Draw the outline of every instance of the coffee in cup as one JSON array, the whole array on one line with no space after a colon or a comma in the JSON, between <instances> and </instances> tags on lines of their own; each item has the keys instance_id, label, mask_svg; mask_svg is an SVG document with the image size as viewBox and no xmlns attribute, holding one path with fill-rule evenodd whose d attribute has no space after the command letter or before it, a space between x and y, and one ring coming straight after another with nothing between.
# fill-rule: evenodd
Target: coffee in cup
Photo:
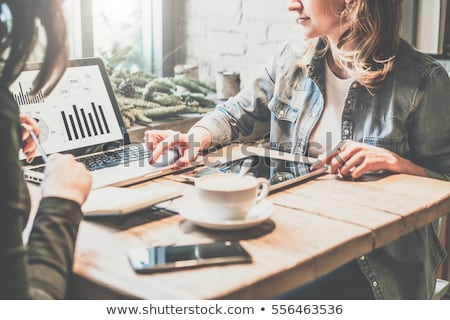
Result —
<instances>
[{"instance_id":1,"label":"coffee in cup","mask_svg":"<svg viewBox=\"0 0 450 320\"><path fill-rule=\"evenodd\" d=\"M242 176L232 173L217 173L198 178L195 183L196 191L196 200L205 220L214 221L239 220L245 219L250 209L267 196L269 192L269 182L264 178L259 178L249 175Z\"/></svg>"}]
</instances>

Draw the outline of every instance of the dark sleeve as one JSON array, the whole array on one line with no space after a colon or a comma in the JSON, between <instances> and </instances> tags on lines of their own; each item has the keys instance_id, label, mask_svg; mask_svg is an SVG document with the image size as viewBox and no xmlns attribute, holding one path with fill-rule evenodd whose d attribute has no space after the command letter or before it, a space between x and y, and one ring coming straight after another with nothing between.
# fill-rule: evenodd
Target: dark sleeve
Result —
<instances>
[{"instance_id":1,"label":"dark sleeve","mask_svg":"<svg viewBox=\"0 0 450 320\"><path fill-rule=\"evenodd\" d=\"M75 238L82 215L79 205L71 201L54 198L48 198L41 201L27 246L23 244L22 233L28 220L30 207L29 196L18 157L21 136L17 106L3 92L1 87L0 95L0 180L2 187L0 194L0 299L60 298L64 298L67 278L72 269Z\"/></svg>"},{"instance_id":2,"label":"dark sleeve","mask_svg":"<svg viewBox=\"0 0 450 320\"><path fill-rule=\"evenodd\" d=\"M20 163L18 159L19 143L19 124L18 111L14 112L11 103L10 104L0 92L0 180L2 184L2 189L0 193L0 299L23 299L28 297L28 281L27 270L25 261L26 251L22 241L22 231L27 221L30 207L28 192L24 181Z\"/></svg>"},{"instance_id":3,"label":"dark sleeve","mask_svg":"<svg viewBox=\"0 0 450 320\"><path fill-rule=\"evenodd\" d=\"M48 294L48 298L60 299L64 298L66 290L67 279L72 270L73 258L77 233L82 216L80 206L75 202L63 199L55 198L44 198L40 204L29 239L28 260L31 291L32 298L41 298Z\"/></svg>"}]
</instances>

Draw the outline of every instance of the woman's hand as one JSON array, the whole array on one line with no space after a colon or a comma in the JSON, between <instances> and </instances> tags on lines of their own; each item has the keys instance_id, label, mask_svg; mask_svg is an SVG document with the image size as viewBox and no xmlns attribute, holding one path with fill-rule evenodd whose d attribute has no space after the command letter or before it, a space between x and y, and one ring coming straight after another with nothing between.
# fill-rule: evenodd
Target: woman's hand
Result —
<instances>
[{"instance_id":1,"label":"woman's hand","mask_svg":"<svg viewBox=\"0 0 450 320\"><path fill-rule=\"evenodd\" d=\"M22 130L22 139L25 143L25 145L22 149L26 157L26 162L31 163L36 154L37 148L29 133L30 130L33 130L37 137L39 135L40 131L37 123L34 119L27 115L20 115L20 122L24 130Z\"/></svg>"},{"instance_id":2,"label":"woman's hand","mask_svg":"<svg viewBox=\"0 0 450 320\"><path fill-rule=\"evenodd\" d=\"M199 127L194 127L186 134L177 131L169 130L150 130L145 132L144 141L148 149L153 151L152 160L151 158L150 163L154 163L166 150L177 147L181 157L174 163L174 167L184 167L197 158L200 151L208 148L211 143L211 135L206 129Z\"/></svg>"},{"instance_id":3,"label":"woman's hand","mask_svg":"<svg viewBox=\"0 0 450 320\"><path fill-rule=\"evenodd\" d=\"M421 176L425 176L425 172L423 168L400 156L386 149L352 141L345 141L334 151L314 167L318 167L325 164L330 165L330 172L334 174L339 173L344 177L350 177L354 179L360 178L364 173L371 172L387 171L391 172L408 174Z\"/></svg>"},{"instance_id":4,"label":"woman's hand","mask_svg":"<svg viewBox=\"0 0 450 320\"><path fill-rule=\"evenodd\" d=\"M92 183L92 178L90 172L86 169L85 165L75 160L75 159L72 155L64 154L52 154L49 158L44 174L44 180L42 184L42 197L57 197L75 201L76 202L81 205L85 202L90 191Z\"/></svg>"}]
</instances>

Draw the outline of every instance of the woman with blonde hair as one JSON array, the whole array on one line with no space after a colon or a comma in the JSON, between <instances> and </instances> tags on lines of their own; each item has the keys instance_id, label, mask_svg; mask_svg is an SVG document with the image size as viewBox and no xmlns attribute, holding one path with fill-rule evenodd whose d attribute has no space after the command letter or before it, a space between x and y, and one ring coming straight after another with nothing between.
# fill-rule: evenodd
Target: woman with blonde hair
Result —
<instances>
[{"instance_id":1,"label":"woman with blonde hair","mask_svg":"<svg viewBox=\"0 0 450 320\"><path fill-rule=\"evenodd\" d=\"M446 70L432 58L417 51L399 37L402 1L395 0L291 0L289 10L297 14L297 24L303 29L307 45L302 47L294 40L287 43L254 81L238 94L196 123L187 134L168 131L148 131L145 137L148 147L154 151L154 160L165 149L177 144L186 150L178 165L183 165L196 157L199 151L217 145L224 145L243 136L252 134L256 123L265 124L271 148L288 152L322 158L320 164L330 164L330 172L355 181L370 172L401 173L450 180L450 82ZM446 253L438 241L434 227L430 224L342 267L319 279L283 296L283 298L312 299L430 299L435 288L436 272ZM327 152L337 145L334 152Z\"/></svg>"},{"instance_id":2,"label":"woman with blonde hair","mask_svg":"<svg viewBox=\"0 0 450 320\"><path fill-rule=\"evenodd\" d=\"M91 185L91 176L82 164L75 161L74 156L57 154L50 156L45 171L45 178L41 189L42 199L32 224L31 233L26 245L22 242L22 232L30 217L30 199L18 155L21 145L28 161L32 160L36 150L28 130L40 131L35 122L29 116L19 115L19 109L9 90L9 86L13 83L23 68L35 45L39 21L44 31L47 39L45 55L42 67L34 82L34 92L41 90L47 93L54 87L65 70L67 55L66 30L61 0L6 0L0 2L0 53L4 61L1 72L0 84L0 180L3 185L0 199L0 299L61 299L65 297L68 278L72 270L73 256L78 228L82 215L80 207L87 198Z\"/></svg>"}]
</instances>

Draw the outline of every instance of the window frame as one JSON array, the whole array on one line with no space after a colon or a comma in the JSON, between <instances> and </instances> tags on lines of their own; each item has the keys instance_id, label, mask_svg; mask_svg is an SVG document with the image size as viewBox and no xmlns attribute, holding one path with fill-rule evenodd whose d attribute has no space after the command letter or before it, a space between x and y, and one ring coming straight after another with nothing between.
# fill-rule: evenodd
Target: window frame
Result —
<instances>
[{"instance_id":1,"label":"window frame","mask_svg":"<svg viewBox=\"0 0 450 320\"><path fill-rule=\"evenodd\" d=\"M144 71L153 73L159 76L163 76L172 75L175 62L175 57L174 53L175 43L175 19L173 18L175 10L175 0L141 0L144 14L149 19L143 19L142 41L143 51ZM92 0L64 0L69 35L68 36L71 58L77 58L92 57L94 54L94 38L92 4Z\"/></svg>"}]
</instances>

